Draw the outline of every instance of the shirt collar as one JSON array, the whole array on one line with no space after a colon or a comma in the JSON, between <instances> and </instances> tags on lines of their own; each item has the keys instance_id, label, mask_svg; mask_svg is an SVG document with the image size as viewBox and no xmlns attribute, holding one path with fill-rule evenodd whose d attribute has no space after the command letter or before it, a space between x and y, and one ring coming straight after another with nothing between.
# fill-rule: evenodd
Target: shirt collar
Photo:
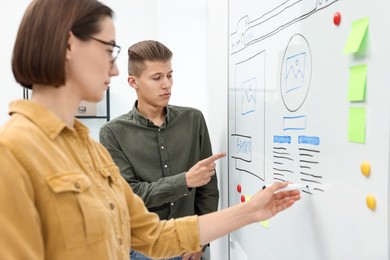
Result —
<instances>
[{"instance_id":1,"label":"shirt collar","mask_svg":"<svg viewBox=\"0 0 390 260\"><path fill-rule=\"evenodd\" d=\"M76 131L83 136L89 136L89 129L83 124L79 120L75 119L74 124L74 128L68 127L65 122L61 120L58 116L45 107L37 103L33 102L29 100L17 100L10 103L9 112L9 116L15 113L24 115L26 117L38 126L49 138L54 139L65 129L69 129L71 131Z\"/></svg>"},{"instance_id":2,"label":"shirt collar","mask_svg":"<svg viewBox=\"0 0 390 260\"><path fill-rule=\"evenodd\" d=\"M152 121L151 121L140 113L139 112L137 108L138 102L138 100L136 100L133 106L132 113L133 111L133 116L135 121L140 124L147 127L151 126L155 126ZM162 126L162 127L167 126L171 116L171 110L169 106L167 106L166 108L165 106L166 113L167 111L165 118L165 122Z\"/></svg>"}]
</instances>

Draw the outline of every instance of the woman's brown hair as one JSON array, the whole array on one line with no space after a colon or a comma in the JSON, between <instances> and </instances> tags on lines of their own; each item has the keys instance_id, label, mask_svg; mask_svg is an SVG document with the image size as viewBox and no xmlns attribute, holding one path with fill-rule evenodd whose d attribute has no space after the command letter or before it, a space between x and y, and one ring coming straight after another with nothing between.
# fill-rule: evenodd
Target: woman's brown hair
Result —
<instances>
[{"instance_id":1,"label":"woman's brown hair","mask_svg":"<svg viewBox=\"0 0 390 260\"><path fill-rule=\"evenodd\" d=\"M86 36L93 35L100 32L100 22L103 17L113 17L113 11L105 5L95 0L33 0L27 9L19 27L14 47L12 59L12 68L14 76L17 82L23 86L31 89L33 84L41 84L50 85L58 87L65 84L66 80L65 65L65 58L69 34L71 31L74 35L82 40L87 40Z\"/></svg>"}]
</instances>

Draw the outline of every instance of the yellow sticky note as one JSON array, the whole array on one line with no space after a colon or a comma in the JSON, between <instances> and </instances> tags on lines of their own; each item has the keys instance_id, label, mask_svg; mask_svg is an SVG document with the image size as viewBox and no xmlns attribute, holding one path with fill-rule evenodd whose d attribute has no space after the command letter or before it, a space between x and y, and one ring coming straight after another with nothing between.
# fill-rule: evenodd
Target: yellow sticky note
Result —
<instances>
[{"instance_id":1,"label":"yellow sticky note","mask_svg":"<svg viewBox=\"0 0 390 260\"><path fill-rule=\"evenodd\" d=\"M343 51L344 54L349 54L359 52L360 48L364 45L362 44L365 40L366 33L368 28L368 17L366 17L353 22L352 25L352 29L350 33L346 44Z\"/></svg>"},{"instance_id":2,"label":"yellow sticky note","mask_svg":"<svg viewBox=\"0 0 390 260\"><path fill-rule=\"evenodd\" d=\"M253 197L251 195L247 195L246 193L245 198L246 203L247 202L251 200L250 199Z\"/></svg>"},{"instance_id":3,"label":"yellow sticky note","mask_svg":"<svg viewBox=\"0 0 390 260\"><path fill-rule=\"evenodd\" d=\"M269 227L269 220L265 220L263 221L258 222L261 223L259 224L266 228L268 229ZM245 201L247 202L251 200L252 196L250 195L245 195Z\"/></svg>"},{"instance_id":4,"label":"yellow sticky note","mask_svg":"<svg viewBox=\"0 0 390 260\"><path fill-rule=\"evenodd\" d=\"M364 101L365 99L366 85L367 71L367 67L364 63L364 65L359 65L350 67L350 72L348 90L348 101Z\"/></svg>"},{"instance_id":5,"label":"yellow sticky note","mask_svg":"<svg viewBox=\"0 0 390 260\"><path fill-rule=\"evenodd\" d=\"M269 229L269 220L263 220L265 221L261 221L260 224L264 227L268 229Z\"/></svg>"},{"instance_id":6,"label":"yellow sticky note","mask_svg":"<svg viewBox=\"0 0 390 260\"><path fill-rule=\"evenodd\" d=\"M348 141L350 142L361 143L365 143L366 125L366 112L365 108L361 107L352 107L349 109L348 130Z\"/></svg>"}]
</instances>

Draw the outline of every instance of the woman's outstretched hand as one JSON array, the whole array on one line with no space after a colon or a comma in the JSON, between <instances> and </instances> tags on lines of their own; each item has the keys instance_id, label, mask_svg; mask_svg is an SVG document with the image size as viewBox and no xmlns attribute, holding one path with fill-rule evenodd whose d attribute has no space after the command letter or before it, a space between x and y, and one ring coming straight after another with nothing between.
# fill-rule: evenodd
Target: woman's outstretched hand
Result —
<instances>
[{"instance_id":1,"label":"woman's outstretched hand","mask_svg":"<svg viewBox=\"0 0 390 260\"><path fill-rule=\"evenodd\" d=\"M211 213L199 216L199 232L201 245L207 244L215 239L234 231L246 225L269 219L280 212L292 206L296 201L300 199L300 190L286 191L280 190L289 184L286 182L279 182L273 184L267 188L263 189L258 192L248 201L244 203L240 203L225 209Z\"/></svg>"},{"instance_id":2,"label":"woman's outstretched hand","mask_svg":"<svg viewBox=\"0 0 390 260\"><path fill-rule=\"evenodd\" d=\"M251 199L248 203L253 209L256 213L256 221L262 221L270 218L293 205L296 201L300 199L300 190L286 191L277 191L287 186L289 184L286 182L276 182L270 186L256 193Z\"/></svg>"}]
</instances>

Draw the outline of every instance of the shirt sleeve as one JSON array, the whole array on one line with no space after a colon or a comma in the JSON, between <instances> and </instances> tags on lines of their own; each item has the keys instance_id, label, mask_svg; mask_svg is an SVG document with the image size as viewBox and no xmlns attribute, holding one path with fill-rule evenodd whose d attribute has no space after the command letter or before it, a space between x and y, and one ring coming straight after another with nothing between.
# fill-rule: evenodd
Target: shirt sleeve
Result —
<instances>
[{"instance_id":1,"label":"shirt sleeve","mask_svg":"<svg viewBox=\"0 0 390 260\"><path fill-rule=\"evenodd\" d=\"M170 202L174 202L186 195L191 191L186 186L185 172L180 173L172 176L168 176L161 178L154 182L148 182L140 181L136 178L136 174L129 160L123 151L114 134L109 127L105 125L100 129L99 138L100 143L108 150L115 163L119 168L121 174L137 195L141 197L147 208L151 208L158 207Z\"/></svg>"},{"instance_id":2,"label":"shirt sleeve","mask_svg":"<svg viewBox=\"0 0 390 260\"><path fill-rule=\"evenodd\" d=\"M219 195L217 175L215 171L215 174L211 178L209 183L203 186L196 188L195 205L195 213L198 215L203 215L217 210L218 208ZM207 126L204 118L202 114L200 121L201 126L200 128L201 144L201 154L202 158L206 158L212 155L211 143Z\"/></svg>"},{"instance_id":3,"label":"shirt sleeve","mask_svg":"<svg viewBox=\"0 0 390 260\"><path fill-rule=\"evenodd\" d=\"M0 145L0 163L1 167L0 174L0 203L1 207L0 214L0 227L1 233L0 237L1 253L3 259L28 259L33 260L44 259L44 248L39 215L35 206L34 194L32 184L27 172L11 152Z\"/></svg>"},{"instance_id":4,"label":"shirt sleeve","mask_svg":"<svg viewBox=\"0 0 390 260\"><path fill-rule=\"evenodd\" d=\"M131 223L130 222L131 232L131 248L150 257L159 258L164 258L182 255L187 252L196 252L201 250L198 221L198 216L191 216L182 218L166 220L160 220L157 214L149 212L142 201L129 187L125 187L125 191L128 205Z\"/></svg>"}]
</instances>

